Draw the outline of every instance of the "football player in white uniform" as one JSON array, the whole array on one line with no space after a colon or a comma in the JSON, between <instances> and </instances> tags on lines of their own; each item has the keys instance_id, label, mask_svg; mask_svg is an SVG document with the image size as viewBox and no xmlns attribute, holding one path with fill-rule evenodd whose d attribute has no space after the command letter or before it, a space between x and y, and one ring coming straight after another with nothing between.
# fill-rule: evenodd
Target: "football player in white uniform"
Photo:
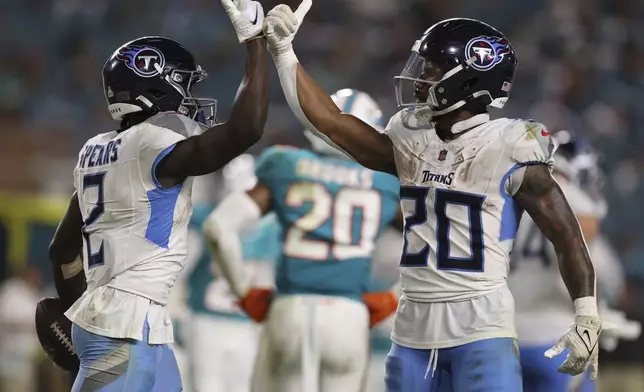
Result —
<instances>
[{"instance_id":1,"label":"football player in white uniform","mask_svg":"<svg viewBox=\"0 0 644 392\"><path fill-rule=\"evenodd\" d=\"M187 257L187 226L192 212L191 197L192 177L215 171L251 146L261 137L268 110L265 40L261 39L247 42L246 71L227 123L215 124L215 100L194 97L191 92L194 85L207 77L190 52L177 42L161 37L145 37L124 44L109 57L102 72L105 95L113 118L121 122L118 130L98 135L90 139L81 150L74 173L75 193L50 245L49 254L54 267L54 279L61 301L69 308L65 315L73 322L72 335L74 347L80 359L80 368L72 391L182 391L181 381L175 358L168 344L173 342L173 328L166 306L170 291ZM258 2L248 2L245 9L239 9L231 2L229 11L237 17L246 19L248 29L237 33L240 43L260 35L263 12ZM248 14L257 19L253 30Z\"/></svg>"},{"instance_id":2,"label":"football player in white uniform","mask_svg":"<svg viewBox=\"0 0 644 392\"><path fill-rule=\"evenodd\" d=\"M507 282L515 299L517 326L523 375L524 391L543 392L594 391L594 385L584 376L573 377L556 372L557 364L542 355L558 338L561 331L574 322L574 311L567 299L568 295L563 281L559 276L555 250L539 230L529 216L525 214L518 229L511 259L511 272ZM578 220L594 261L600 288L605 288L604 277L611 277L620 267L619 262L604 252L597 238L600 222L606 213L606 204L598 191L598 181L593 180L599 172L596 156L584 140L575 138L569 131L560 131L553 135L557 143L553 175L559 184ZM600 305L599 313L604 320L618 324L621 328L607 330L602 335L600 341L604 349L614 348L617 338L637 338L639 331L638 323L626 320L622 313ZM635 335L629 334L633 330Z\"/></svg>"},{"instance_id":3,"label":"football player in white uniform","mask_svg":"<svg viewBox=\"0 0 644 392\"><path fill-rule=\"evenodd\" d=\"M289 106L304 125L339 147L366 167L398 175L401 184L400 195L405 216L405 241L400 265L402 293L391 338L393 343L387 359L386 380L388 391L521 391L522 385L514 321L514 301L506 283L510 252L520 216L519 209L526 210L555 247L563 277L576 309L575 322L547 355L556 355L568 347L569 353L559 371L580 374L591 365L593 378L597 371L597 343L602 326L597 310L594 270L579 225L562 192L550 173L553 146L547 130L537 122L503 118L490 121L487 106L502 108L508 98L516 66L515 50L501 32L480 21L462 18L445 20L430 27L413 46L411 56L397 82L397 96L402 110L391 119L384 135L348 113L344 115L300 65L291 43L312 1L305 0L295 12L281 4L268 13L264 29ZM406 92L414 100L405 103Z\"/></svg>"}]
</instances>

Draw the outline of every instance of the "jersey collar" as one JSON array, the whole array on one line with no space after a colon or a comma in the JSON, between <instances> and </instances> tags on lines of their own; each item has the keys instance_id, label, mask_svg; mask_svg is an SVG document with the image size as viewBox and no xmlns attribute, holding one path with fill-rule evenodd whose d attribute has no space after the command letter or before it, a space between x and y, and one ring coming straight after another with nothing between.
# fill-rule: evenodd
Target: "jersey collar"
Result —
<instances>
[{"instance_id":1,"label":"jersey collar","mask_svg":"<svg viewBox=\"0 0 644 392\"><path fill-rule=\"evenodd\" d=\"M451 131L453 134L457 134L475 127L490 121L490 115L487 113L482 113L469 118L463 121L457 122L451 127Z\"/></svg>"}]
</instances>

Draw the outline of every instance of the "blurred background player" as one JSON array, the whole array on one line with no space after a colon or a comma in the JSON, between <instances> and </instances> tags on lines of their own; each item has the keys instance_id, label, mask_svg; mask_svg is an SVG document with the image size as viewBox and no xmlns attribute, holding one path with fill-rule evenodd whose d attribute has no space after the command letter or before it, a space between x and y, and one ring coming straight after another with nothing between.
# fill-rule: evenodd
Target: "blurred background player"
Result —
<instances>
[{"instance_id":1,"label":"blurred background player","mask_svg":"<svg viewBox=\"0 0 644 392\"><path fill-rule=\"evenodd\" d=\"M403 244L403 237L400 230L388 227L379 238L376 244L371 264L371 280L370 291L377 292L392 289L398 291L400 273L398 268ZM393 314L371 329L371 352L364 392L385 392L385 364L387 355L391 347L390 337L394 322L395 314Z\"/></svg>"},{"instance_id":2,"label":"blurred background player","mask_svg":"<svg viewBox=\"0 0 644 392\"><path fill-rule=\"evenodd\" d=\"M0 391L34 391L36 375L36 367L33 359L39 351L39 344L34 329L33 305L40 299L40 290L42 286L42 279L38 270L33 267L28 267L11 278L0 284L0 329L2 333L0 337Z\"/></svg>"},{"instance_id":3,"label":"blurred background player","mask_svg":"<svg viewBox=\"0 0 644 392\"><path fill-rule=\"evenodd\" d=\"M557 341L561 332L574 322L574 309L570 306L568 293L560 275L554 248L538 229L528 214L524 213L518 231L511 258L511 273L507 281L515 299L517 332L519 337L524 389L527 392L550 392L593 391L595 387L585 375L575 377L557 372L558 362L544 357L543 353ZM598 292L600 296L600 313L604 321L616 323L621 328L605 330L600 338L603 349L615 349L617 338L636 339L639 335L639 324L625 320L623 313L607 308L607 298L616 298L618 294L621 268L617 260L599 237L600 222L607 213L606 203L601 193L602 176L597 155L587 141L568 131L559 131L553 135L556 145L554 175L566 197L578 220L592 255L598 281Z\"/></svg>"},{"instance_id":4,"label":"blurred background player","mask_svg":"<svg viewBox=\"0 0 644 392\"><path fill-rule=\"evenodd\" d=\"M74 348L80 360L80 369L71 391L182 391L182 386L176 359L168 344L174 342L173 329L167 306L171 289L183 267L187 254L187 228L191 213L192 177L216 171L258 141L262 134L268 111L266 59L265 43L260 39L249 42L245 74L227 123L216 123L216 100L195 97L191 89L207 76L187 49L175 41L161 37L144 37L122 45L107 60L102 71L104 94L113 119L121 122L119 129L92 137L80 151L74 172L75 193L49 247L56 288L66 315L73 323L71 332ZM230 3L231 18L246 19L247 29L238 33L238 41L245 42L261 33L261 4L249 1L243 10ZM255 26L244 14L252 11Z\"/></svg>"},{"instance_id":5,"label":"blurred background player","mask_svg":"<svg viewBox=\"0 0 644 392\"><path fill-rule=\"evenodd\" d=\"M360 391L367 367L369 352L369 327L378 323L394 312L397 303L395 295L390 290L374 293L367 293L370 276L370 262L376 239L391 224L401 225L398 203L399 183L393 176L368 170L349 160L340 152L311 135L312 151L283 147L274 147L264 151L257 164L258 184L249 192L229 195L207 219L204 227L234 291L241 299L242 306L257 322L266 319L253 377L253 391L295 392L300 391ZM284 230L282 256L276 268L276 291L253 288L241 270L239 231L271 211L275 212ZM367 94L353 90L341 90L332 97L338 107L381 129L382 114L377 104Z\"/></svg>"},{"instance_id":6,"label":"blurred background player","mask_svg":"<svg viewBox=\"0 0 644 392\"><path fill-rule=\"evenodd\" d=\"M185 341L188 370L192 388L187 391L204 392L212 391L245 392L250 390L251 373L258 346L259 328L237 305L237 297L233 294L227 281L223 278L203 237L202 224L213 209L213 204L205 202L195 203L189 230L197 235L194 247L189 249L195 262L184 269L186 300L189 312L182 329L182 337ZM253 286L274 287L274 265L281 251L281 231L275 215L270 213L242 235L242 253L246 275ZM246 191L255 186L254 159L250 154L243 154L229 163L222 171L223 196Z\"/></svg>"}]
</instances>

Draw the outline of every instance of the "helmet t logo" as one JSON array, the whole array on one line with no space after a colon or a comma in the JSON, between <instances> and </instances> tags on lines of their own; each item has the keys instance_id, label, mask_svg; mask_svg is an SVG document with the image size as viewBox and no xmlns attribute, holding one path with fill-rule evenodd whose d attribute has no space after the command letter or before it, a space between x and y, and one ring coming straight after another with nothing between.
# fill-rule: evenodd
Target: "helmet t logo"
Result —
<instances>
[{"instance_id":1,"label":"helmet t logo","mask_svg":"<svg viewBox=\"0 0 644 392\"><path fill-rule=\"evenodd\" d=\"M492 52L492 49L483 47L473 47L472 49L476 55L477 56L478 56L481 63L483 63L488 60L491 56Z\"/></svg>"},{"instance_id":2,"label":"helmet t logo","mask_svg":"<svg viewBox=\"0 0 644 392\"><path fill-rule=\"evenodd\" d=\"M158 56L145 56L139 55L138 58L143 60L144 62L144 69L145 71L149 71L150 64L153 59L156 60L158 59Z\"/></svg>"}]
</instances>

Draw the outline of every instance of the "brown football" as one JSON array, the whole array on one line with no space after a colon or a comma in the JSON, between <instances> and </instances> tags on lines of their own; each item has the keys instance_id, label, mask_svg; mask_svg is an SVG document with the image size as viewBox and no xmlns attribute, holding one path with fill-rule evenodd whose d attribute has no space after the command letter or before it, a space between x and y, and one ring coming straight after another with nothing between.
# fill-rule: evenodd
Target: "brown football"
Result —
<instances>
[{"instance_id":1,"label":"brown football","mask_svg":"<svg viewBox=\"0 0 644 392\"><path fill-rule=\"evenodd\" d=\"M36 330L40 343L48 357L57 365L67 371L77 371L80 363L73 346L71 335L71 321L64 316L64 309L59 298L42 298L37 305L35 315L35 322Z\"/></svg>"}]
</instances>

